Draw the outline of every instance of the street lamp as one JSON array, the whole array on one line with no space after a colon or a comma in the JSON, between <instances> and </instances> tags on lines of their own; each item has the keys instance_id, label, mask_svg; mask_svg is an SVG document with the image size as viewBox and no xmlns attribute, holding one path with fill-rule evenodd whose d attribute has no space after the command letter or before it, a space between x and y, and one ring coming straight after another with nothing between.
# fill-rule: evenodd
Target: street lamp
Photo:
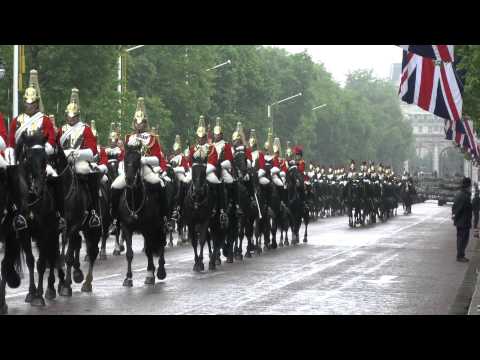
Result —
<instances>
[{"instance_id":1,"label":"street lamp","mask_svg":"<svg viewBox=\"0 0 480 360\"><path fill-rule=\"evenodd\" d=\"M272 132L274 131L274 127L272 107L275 105L279 105L279 104L289 100L293 99L302 95L301 91L300 93L294 95L281 100L275 102L267 106L267 115L268 119L271 119L272 128Z\"/></svg>"},{"instance_id":2,"label":"street lamp","mask_svg":"<svg viewBox=\"0 0 480 360\"><path fill-rule=\"evenodd\" d=\"M2 59L0 59L0 80L2 80L5 76L5 66Z\"/></svg>"},{"instance_id":3,"label":"street lamp","mask_svg":"<svg viewBox=\"0 0 480 360\"><path fill-rule=\"evenodd\" d=\"M205 71L209 71L220 68L220 67L231 64L231 60L230 59L225 62L217 65L211 68L205 70Z\"/></svg>"},{"instance_id":4,"label":"street lamp","mask_svg":"<svg viewBox=\"0 0 480 360\"><path fill-rule=\"evenodd\" d=\"M315 110L323 108L327 106L327 104L322 104L322 105L312 108L312 111L316 111Z\"/></svg>"},{"instance_id":5,"label":"street lamp","mask_svg":"<svg viewBox=\"0 0 480 360\"><path fill-rule=\"evenodd\" d=\"M117 90L119 94L120 99L119 100L120 106L119 113L120 121L122 117L122 106L123 92L126 92L126 54L143 47L146 45L138 45L133 47L126 49L121 50L118 60L118 85Z\"/></svg>"}]
</instances>

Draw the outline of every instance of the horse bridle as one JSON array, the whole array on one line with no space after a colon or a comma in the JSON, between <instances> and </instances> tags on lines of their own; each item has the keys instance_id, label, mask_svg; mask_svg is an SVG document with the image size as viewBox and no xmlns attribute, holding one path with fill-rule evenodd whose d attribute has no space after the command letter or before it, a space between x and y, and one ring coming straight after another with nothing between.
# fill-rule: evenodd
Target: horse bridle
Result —
<instances>
[{"instance_id":1,"label":"horse bridle","mask_svg":"<svg viewBox=\"0 0 480 360\"><path fill-rule=\"evenodd\" d=\"M136 172L134 181L132 185L126 184L124 191L125 196L124 197L125 205L127 210L132 218L138 219L138 215L143 209L145 205L146 199L146 194L144 181L141 178L140 171L141 173L141 167L139 167ZM132 204L135 205L135 195L134 191L138 182L140 182L142 193L142 199L140 204L137 209L131 209L128 203L128 190L130 190Z\"/></svg>"}]
</instances>

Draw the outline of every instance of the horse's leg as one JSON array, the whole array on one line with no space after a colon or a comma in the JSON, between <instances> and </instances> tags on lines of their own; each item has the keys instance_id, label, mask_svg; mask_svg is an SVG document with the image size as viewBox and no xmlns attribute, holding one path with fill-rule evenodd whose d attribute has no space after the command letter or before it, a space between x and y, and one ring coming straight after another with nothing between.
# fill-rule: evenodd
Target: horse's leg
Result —
<instances>
[{"instance_id":1,"label":"horse's leg","mask_svg":"<svg viewBox=\"0 0 480 360\"><path fill-rule=\"evenodd\" d=\"M147 274L144 283L146 285L154 285L155 283L155 278L154 274L155 272L155 268L153 258L152 249L149 248L151 247L146 245L149 244L152 239L148 239L148 243L146 239L145 244L145 254L147 257L147 263L148 261L147 268Z\"/></svg>"},{"instance_id":2,"label":"horse's leg","mask_svg":"<svg viewBox=\"0 0 480 360\"><path fill-rule=\"evenodd\" d=\"M93 270L95 262L98 256L99 252L98 244L100 239L101 234L97 233L98 230L94 229L87 232L86 237L87 253L89 257L89 266L87 276L85 277L85 281L82 286L81 291L83 292L92 293Z\"/></svg>"},{"instance_id":3,"label":"horse's leg","mask_svg":"<svg viewBox=\"0 0 480 360\"><path fill-rule=\"evenodd\" d=\"M165 257L164 259L165 246L163 243L160 247L159 259L158 262L157 277L159 280L163 280L166 278L167 274L165 268Z\"/></svg>"},{"instance_id":4,"label":"horse's leg","mask_svg":"<svg viewBox=\"0 0 480 360\"><path fill-rule=\"evenodd\" d=\"M123 283L124 288L125 287L132 287L133 285L132 272L132 268L131 266L134 255L134 253L132 247L132 234L128 229L124 228L123 227L122 232L123 236L125 236L127 251L126 249L127 268L127 272L126 277Z\"/></svg>"},{"instance_id":5,"label":"horse's leg","mask_svg":"<svg viewBox=\"0 0 480 360\"><path fill-rule=\"evenodd\" d=\"M27 266L29 273L29 290L26 296L25 301L27 303L31 303L35 296L36 292L35 280L34 277L35 261L32 250L32 246L31 242L30 237L26 235L27 234L23 232L19 234L21 241L21 245L25 254L25 258Z\"/></svg>"},{"instance_id":6,"label":"horse's leg","mask_svg":"<svg viewBox=\"0 0 480 360\"><path fill-rule=\"evenodd\" d=\"M303 242L306 243L308 242L307 235L308 232L309 218L308 214L307 214L304 219L305 227L304 235L304 239Z\"/></svg>"},{"instance_id":7,"label":"horse's leg","mask_svg":"<svg viewBox=\"0 0 480 360\"><path fill-rule=\"evenodd\" d=\"M194 262L193 271L200 272L199 268L198 263L199 260L197 246L198 241L197 237L196 226L194 223L192 223L188 225L188 230L194 252Z\"/></svg>"},{"instance_id":8,"label":"horse's leg","mask_svg":"<svg viewBox=\"0 0 480 360\"><path fill-rule=\"evenodd\" d=\"M43 297L43 280L46 267L46 263L45 248L44 250L45 242L44 244L45 239L39 239L41 246L39 257L37 261L38 284L36 293L34 297L31 302L31 306L37 306L41 307L45 306L45 301Z\"/></svg>"},{"instance_id":9,"label":"horse's leg","mask_svg":"<svg viewBox=\"0 0 480 360\"><path fill-rule=\"evenodd\" d=\"M100 253L99 260L106 260L107 258L106 248L106 244L109 232L108 231L108 227L105 231L104 228L102 232L102 237L101 248Z\"/></svg>"},{"instance_id":10,"label":"horse's leg","mask_svg":"<svg viewBox=\"0 0 480 360\"><path fill-rule=\"evenodd\" d=\"M74 257L73 266L74 270L73 275L73 279L75 283L82 283L84 279L84 275L81 269L80 268L80 254L82 242L82 238L79 233L80 232L77 232L72 235L73 245L73 249ZM85 255L86 259L85 261L89 261L88 257L89 255L87 250L86 257Z\"/></svg>"},{"instance_id":11,"label":"horse's leg","mask_svg":"<svg viewBox=\"0 0 480 360\"><path fill-rule=\"evenodd\" d=\"M120 224L117 224L117 225L114 232L115 238L115 245L112 256L119 256L121 255L120 242Z\"/></svg>"},{"instance_id":12,"label":"horse's leg","mask_svg":"<svg viewBox=\"0 0 480 360\"><path fill-rule=\"evenodd\" d=\"M71 271L74 261L74 238L73 234L67 235L68 241L67 251L66 255L65 260L67 267L66 275L64 285L60 288L59 295L61 296L65 296L72 297L72 291L71 287L72 281L72 276Z\"/></svg>"},{"instance_id":13,"label":"horse's leg","mask_svg":"<svg viewBox=\"0 0 480 360\"><path fill-rule=\"evenodd\" d=\"M201 225L200 232L200 254L198 260L199 271L204 271L203 254L205 244L207 237L208 225L208 221L207 219L206 223Z\"/></svg>"},{"instance_id":14,"label":"horse's leg","mask_svg":"<svg viewBox=\"0 0 480 360\"><path fill-rule=\"evenodd\" d=\"M271 247L272 249L276 249L277 248L276 235L278 226L278 222L279 214L275 214L277 215L272 219L271 234L272 238L271 239Z\"/></svg>"},{"instance_id":15,"label":"horse's leg","mask_svg":"<svg viewBox=\"0 0 480 360\"><path fill-rule=\"evenodd\" d=\"M48 280L47 289L45 293L45 298L48 300L52 300L56 298L55 283L55 276L56 264L51 264L50 263Z\"/></svg>"},{"instance_id":16,"label":"horse's leg","mask_svg":"<svg viewBox=\"0 0 480 360\"><path fill-rule=\"evenodd\" d=\"M0 315L6 315L8 312L8 305L7 307L5 296L6 298L6 282L0 275Z\"/></svg>"}]
</instances>

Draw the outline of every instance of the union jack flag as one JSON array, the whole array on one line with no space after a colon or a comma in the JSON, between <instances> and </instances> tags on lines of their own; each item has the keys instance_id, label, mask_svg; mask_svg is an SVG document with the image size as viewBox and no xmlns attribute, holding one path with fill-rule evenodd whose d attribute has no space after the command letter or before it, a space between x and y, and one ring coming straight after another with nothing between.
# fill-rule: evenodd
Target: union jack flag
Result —
<instances>
[{"instance_id":1,"label":"union jack flag","mask_svg":"<svg viewBox=\"0 0 480 360\"><path fill-rule=\"evenodd\" d=\"M469 119L464 119L464 125L466 132L466 136L468 139L468 143L466 149L474 158L479 158L478 147L478 145L476 139L476 134L473 125L473 121Z\"/></svg>"},{"instance_id":2,"label":"union jack flag","mask_svg":"<svg viewBox=\"0 0 480 360\"><path fill-rule=\"evenodd\" d=\"M445 124L444 128L446 137L446 140L453 140L453 121L449 119L445 119Z\"/></svg>"},{"instance_id":3,"label":"union jack flag","mask_svg":"<svg viewBox=\"0 0 480 360\"><path fill-rule=\"evenodd\" d=\"M462 103L463 85L456 74L455 69L452 63L446 63L417 55L411 52L404 51L403 55L401 81L399 91L399 95L404 102L411 104L415 104L421 108L445 119L460 120L462 115Z\"/></svg>"},{"instance_id":4,"label":"union jack flag","mask_svg":"<svg viewBox=\"0 0 480 360\"><path fill-rule=\"evenodd\" d=\"M431 59L440 60L444 62L454 62L454 45L397 45L407 51L416 54L420 56L429 58Z\"/></svg>"}]
</instances>

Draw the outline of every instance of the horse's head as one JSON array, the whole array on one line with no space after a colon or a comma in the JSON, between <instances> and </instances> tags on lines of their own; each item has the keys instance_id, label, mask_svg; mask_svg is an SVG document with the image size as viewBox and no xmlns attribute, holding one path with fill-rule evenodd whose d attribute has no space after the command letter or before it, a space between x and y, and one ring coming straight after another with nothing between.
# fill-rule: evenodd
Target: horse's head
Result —
<instances>
[{"instance_id":1,"label":"horse's head","mask_svg":"<svg viewBox=\"0 0 480 360\"><path fill-rule=\"evenodd\" d=\"M192 168L192 196L195 200L199 200L203 198L206 194L206 167L201 164L194 164Z\"/></svg>"},{"instance_id":2,"label":"horse's head","mask_svg":"<svg viewBox=\"0 0 480 360\"><path fill-rule=\"evenodd\" d=\"M238 177L241 178L247 173L247 159L244 150L235 150L234 161L234 166L237 172Z\"/></svg>"},{"instance_id":3,"label":"horse's head","mask_svg":"<svg viewBox=\"0 0 480 360\"><path fill-rule=\"evenodd\" d=\"M29 132L31 133L24 132L21 137L21 148L18 154L24 165L24 169L27 183L29 187L30 192L39 195L43 189L44 183L45 183L47 162L48 158L44 148L46 141L45 137L41 131Z\"/></svg>"},{"instance_id":4,"label":"horse's head","mask_svg":"<svg viewBox=\"0 0 480 360\"><path fill-rule=\"evenodd\" d=\"M287 186L290 188L299 190L303 190L304 188L304 180L301 173L300 172L296 166L288 169L287 176Z\"/></svg>"},{"instance_id":5,"label":"horse's head","mask_svg":"<svg viewBox=\"0 0 480 360\"><path fill-rule=\"evenodd\" d=\"M115 179L118 175L119 164L118 160L109 160L107 163L107 170L109 175L111 179Z\"/></svg>"},{"instance_id":6,"label":"horse's head","mask_svg":"<svg viewBox=\"0 0 480 360\"><path fill-rule=\"evenodd\" d=\"M141 145L125 145L125 155L124 164L125 178L127 187L133 187L138 179L140 175L141 163Z\"/></svg>"}]
</instances>

